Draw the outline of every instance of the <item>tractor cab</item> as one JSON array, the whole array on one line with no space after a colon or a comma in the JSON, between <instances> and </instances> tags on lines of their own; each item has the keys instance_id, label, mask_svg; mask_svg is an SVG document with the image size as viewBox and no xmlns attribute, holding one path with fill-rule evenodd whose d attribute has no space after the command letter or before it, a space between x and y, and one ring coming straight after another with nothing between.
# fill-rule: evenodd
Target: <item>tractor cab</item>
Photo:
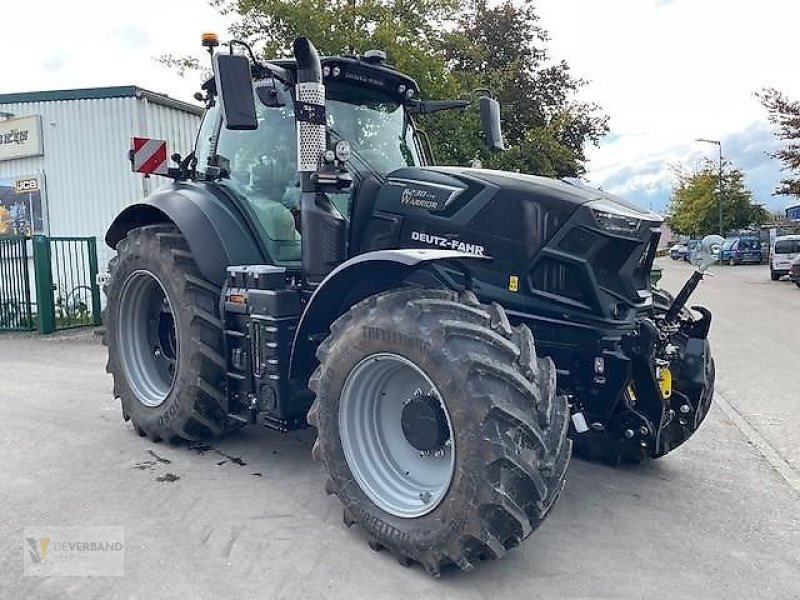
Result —
<instances>
[{"instance_id":1,"label":"tractor cab","mask_svg":"<svg viewBox=\"0 0 800 600\"><path fill-rule=\"evenodd\" d=\"M233 196L262 238L271 263L288 268L303 267L303 235L307 234L307 266L317 272L315 282L357 250L362 227L349 227L360 195L369 197L359 204L371 208L376 191L393 171L427 166L426 145L415 126L413 115L469 106L473 100L441 101L420 101L417 82L387 65L385 53L375 50L363 54L319 58L315 55L304 64L301 57L264 63L239 55L219 53L214 57L215 76L203 85L207 110L196 142L194 180L217 183ZM490 97L481 97L481 111L489 125L487 139L494 139L495 147L501 145L498 104ZM304 178L309 199L306 208L324 222L310 239L307 221L304 233L301 200ZM247 113L249 123L236 121ZM323 252L323 257L313 251L314 247ZM361 210L366 218L371 211Z\"/></svg>"},{"instance_id":2,"label":"tractor cab","mask_svg":"<svg viewBox=\"0 0 800 600\"><path fill-rule=\"evenodd\" d=\"M283 76L277 77L265 69L255 69L253 85L256 126L251 129L229 129L226 124L214 79L205 83L207 109L197 137L195 176L197 180L217 181L238 199L260 230L275 264L288 267L300 267L302 239L300 212L301 179L298 169L297 131L293 80L296 75L296 61L277 61L272 67ZM387 174L404 167L427 165L425 149L405 102L412 100L418 92L417 84L411 79L385 66L382 53L372 52L363 57L353 56L321 59L322 72L325 83L325 112L326 147L332 149L335 161L348 161L353 183L326 189L326 195L346 223L350 220L354 196L361 182L369 178L384 178Z\"/></svg>"}]
</instances>

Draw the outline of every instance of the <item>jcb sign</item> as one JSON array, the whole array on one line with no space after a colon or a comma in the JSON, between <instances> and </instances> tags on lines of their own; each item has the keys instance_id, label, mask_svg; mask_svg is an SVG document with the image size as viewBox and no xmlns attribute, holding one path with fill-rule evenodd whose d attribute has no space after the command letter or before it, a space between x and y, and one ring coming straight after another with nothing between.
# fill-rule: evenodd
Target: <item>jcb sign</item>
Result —
<instances>
[{"instance_id":1,"label":"jcb sign","mask_svg":"<svg viewBox=\"0 0 800 600\"><path fill-rule=\"evenodd\" d=\"M27 178L25 179L16 180L14 185L16 193L20 194L25 193L30 193L39 191L38 178Z\"/></svg>"}]
</instances>

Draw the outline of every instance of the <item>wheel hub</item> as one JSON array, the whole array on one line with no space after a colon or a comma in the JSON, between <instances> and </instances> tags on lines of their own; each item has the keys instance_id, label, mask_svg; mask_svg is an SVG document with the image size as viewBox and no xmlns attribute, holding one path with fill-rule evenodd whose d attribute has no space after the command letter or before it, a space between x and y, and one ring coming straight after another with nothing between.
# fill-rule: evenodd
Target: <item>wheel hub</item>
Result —
<instances>
[{"instance_id":1,"label":"wheel hub","mask_svg":"<svg viewBox=\"0 0 800 600\"><path fill-rule=\"evenodd\" d=\"M455 440L451 421L440 392L422 369L408 359L394 353L377 353L364 358L348 375L341 393L339 409L339 431L343 454L355 481L367 497L381 510L400 518L417 518L432 512L446 496L455 472Z\"/></svg>"},{"instance_id":2,"label":"wheel hub","mask_svg":"<svg viewBox=\"0 0 800 600\"><path fill-rule=\"evenodd\" d=\"M152 272L139 270L131 274L123 284L120 294L117 333L120 360L127 380L138 401L151 408L161 405L166 399L174 383L179 347L176 322L169 299L161 282Z\"/></svg>"},{"instance_id":3,"label":"wheel hub","mask_svg":"<svg viewBox=\"0 0 800 600\"><path fill-rule=\"evenodd\" d=\"M414 396L405 403L402 413L401 422L403 433L406 439L413 447L422 452L430 452L442 447L450 436L447 418L439 400L431 394L420 394Z\"/></svg>"}]
</instances>

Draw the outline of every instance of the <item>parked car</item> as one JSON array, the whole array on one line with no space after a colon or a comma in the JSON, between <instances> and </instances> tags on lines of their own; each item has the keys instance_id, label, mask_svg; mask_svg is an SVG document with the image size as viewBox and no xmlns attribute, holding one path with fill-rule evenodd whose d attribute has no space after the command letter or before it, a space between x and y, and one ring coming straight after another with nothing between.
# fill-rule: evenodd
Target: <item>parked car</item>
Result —
<instances>
[{"instance_id":1,"label":"parked car","mask_svg":"<svg viewBox=\"0 0 800 600\"><path fill-rule=\"evenodd\" d=\"M670 247L669 252L669 256L674 260L679 260L681 259L686 260L689 251L686 244L678 243Z\"/></svg>"},{"instance_id":2,"label":"parked car","mask_svg":"<svg viewBox=\"0 0 800 600\"><path fill-rule=\"evenodd\" d=\"M789 273L793 260L800 255L800 235L778 236L772 247L770 262L770 273L772 281L777 281L783 276Z\"/></svg>"},{"instance_id":3,"label":"parked car","mask_svg":"<svg viewBox=\"0 0 800 600\"><path fill-rule=\"evenodd\" d=\"M721 252L720 261L728 264L732 266L739 264L751 263L760 264L762 260L762 252L760 242L758 238L750 237L733 237L725 239Z\"/></svg>"},{"instance_id":4,"label":"parked car","mask_svg":"<svg viewBox=\"0 0 800 600\"><path fill-rule=\"evenodd\" d=\"M700 240L693 239L688 241L686 245L687 249L686 253L683 257L684 261L692 262L693 255L700 250Z\"/></svg>"},{"instance_id":5,"label":"parked car","mask_svg":"<svg viewBox=\"0 0 800 600\"><path fill-rule=\"evenodd\" d=\"M794 282L800 289L800 254L792 261L789 273L789 279Z\"/></svg>"}]
</instances>

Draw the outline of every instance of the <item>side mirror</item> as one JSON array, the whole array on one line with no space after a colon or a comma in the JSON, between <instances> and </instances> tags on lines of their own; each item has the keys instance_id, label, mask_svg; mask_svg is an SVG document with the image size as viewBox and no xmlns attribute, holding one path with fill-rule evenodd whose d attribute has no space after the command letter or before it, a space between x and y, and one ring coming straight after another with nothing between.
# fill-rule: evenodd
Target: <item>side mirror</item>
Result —
<instances>
[{"instance_id":1,"label":"side mirror","mask_svg":"<svg viewBox=\"0 0 800 600\"><path fill-rule=\"evenodd\" d=\"M718 260L724 240L721 236L712 234L707 236L700 242L698 270L702 272L706 270Z\"/></svg>"},{"instance_id":2,"label":"side mirror","mask_svg":"<svg viewBox=\"0 0 800 600\"><path fill-rule=\"evenodd\" d=\"M255 88L256 94L259 100L264 106L272 108L285 106L285 103L279 94L275 80L274 78L270 82L260 85Z\"/></svg>"},{"instance_id":3,"label":"side mirror","mask_svg":"<svg viewBox=\"0 0 800 600\"><path fill-rule=\"evenodd\" d=\"M215 81L218 98L227 129L234 130L254 130L258 127L249 60L243 55L216 53L213 59Z\"/></svg>"},{"instance_id":4,"label":"side mirror","mask_svg":"<svg viewBox=\"0 0 800 600\"><path fill-rule=\"evenodd\" d=\"M490 150L505 150L500 119L500 105L498 101L487 96L480 97L480 117L486 145Z\"/></svg>"}]
</instances>

